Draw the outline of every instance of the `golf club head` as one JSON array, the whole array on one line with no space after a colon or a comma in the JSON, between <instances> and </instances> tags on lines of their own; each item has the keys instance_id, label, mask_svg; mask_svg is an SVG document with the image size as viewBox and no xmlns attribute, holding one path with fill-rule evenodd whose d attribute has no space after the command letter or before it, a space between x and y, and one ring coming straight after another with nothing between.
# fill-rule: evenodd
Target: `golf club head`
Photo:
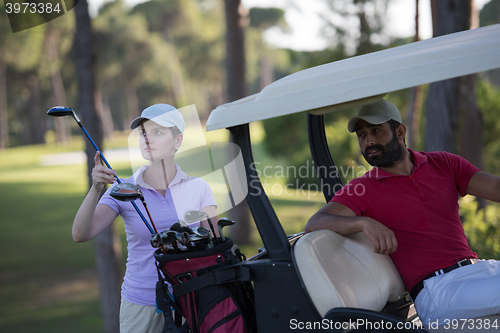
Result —
<instances>
[{"instance_id":1,"label":"golf club head","mask_svg":"<svg viewBox=\"0 0 500 333\"><path fill-rule=\"evenodd\" d=\"M177 240L176 235L176 231L170 230L166 230L168 231L162 231L160 234L162 244L165 245L171 244L171 243L176 241Z\"/></svg>"},{"instance_id":2,"label":"golf club head","mask_svg":"<svg viewBox=\"0 0 500 333\"><path fill-rule=\"evenodd\" d=\"M185 212L184 216L184 220L189 224L197 222L205 218L207 218L209 217L207 213L202 211L196 210L189 210Z\"/></svg>"},{"instance_id":3,"label":"golf club head","mask_svg":"<svg viewBox=\"0 0 500 333\"><path fill-rule=\"evenodd\" d=\"M192 229L194 235L200 236L203 237L208 237L210 234L210 230L207 228L203 226L199 226Z\"/></svg>"},{"instance_id":4,"label":"golf club head","mask_svg":"<svg viewBox=\"0 0 500 333\"><path fill-rule=\"evenodd\" d=\"M132 201L142 197L142 192L138 186L134 184L128 183L120 183L115 186L110 192L110 196L118 200L127 202L128 201Z\"/></svg>"},{"instance_id":5,"label":"golf club head","mask_svg":"<svg viewBox=\"0 0 500 333\"><path fill-rule=\"evenodd\" d=\"M55 117L59 117L71 115L72 116L74 115L74 111L70 108L65 106L56 106L51 108L47 111L47 115Z\"/></svg>"},{"instance_id":6,"label":"golf club head","mask_svg":"<svg viewBox=\"0 0 500 333\"><path fill-rule=\"evenodd\" d=\"M230 226L235 224L235 222L224 217L218 220L218 226L224 227L226 226Z\"/></svg>"},{"instance_id":7,"label":"golf club head","mask_svg":"<svg viewBox=\"0 0 500 333\"><path fill-rule=\"evenodd\" d=\"M182 220L180 220L176 222L170 227L170 231L171 230L178 232L185 232L189 234L192 234L193 232L186 222Z\"/></svg>"},{"instance_id":8,"label":"golf club head","mask_svg":"<svg viewBox=\"0 0 500 333\"><path fill-rule=\"evenodd\" d=\"M152 235L151 234L150 240L150 244L151 242L152 247L157 248L161 245L162 241L161 243L162 240L160 236L161 235L157 233Z\"/></svg>"},{"instance_id":9,"label":"golf club head","mask_svg":"<svg viewBox=\"0 0 500 333\"><path fill-rule=\"evenodd\" d=\"M199 235L193 234L189 236L189 241L192 242L193 242L208 240L208 237L204 237Z\"/></svg>"},{"instance_id":10,"label":"golf club head","mask_svg":"<svg viewBox=\"0 0 500 333\"><path fill-rule=\"evenodd\" d=\"M187 244L189 241L189 235L185 232L177 232L176 234L176 238L178 242L182 245L187 245Z\"/></svg>"}]
</instances>

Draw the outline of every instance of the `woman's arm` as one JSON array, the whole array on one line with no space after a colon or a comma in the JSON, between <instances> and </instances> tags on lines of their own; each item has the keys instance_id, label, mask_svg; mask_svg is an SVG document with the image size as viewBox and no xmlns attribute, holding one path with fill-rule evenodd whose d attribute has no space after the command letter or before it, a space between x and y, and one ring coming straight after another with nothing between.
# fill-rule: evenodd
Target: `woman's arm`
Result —
<instances>
[{"instance_id":1,"label":"woman's arm","mask_svg":"<svg viewBox=\"0 0 500 333\"><path fill-rule=\"evenodd\" d=\"M115 178L114 179L115 172L101 165L99 152L97 152L94 159L95 161L95 166L92 173L93 184L81 205L75 217L72 230L72 235L75 242L84 242L92 239L109 226L118 215L115 211L106 205L103 204L97 205L101 192L106 184L110 184L114 182Z\"/></svg>"}]
</instances>

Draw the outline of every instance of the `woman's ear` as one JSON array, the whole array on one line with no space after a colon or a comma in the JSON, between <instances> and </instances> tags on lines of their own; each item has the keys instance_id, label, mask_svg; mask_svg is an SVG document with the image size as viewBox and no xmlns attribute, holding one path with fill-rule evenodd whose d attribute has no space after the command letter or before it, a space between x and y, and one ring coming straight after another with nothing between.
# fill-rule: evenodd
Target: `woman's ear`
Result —
<instances>
[{"instance_id":1,"label":"woman's ear","mask_svg":"<svg viewBox=\"0 0 500 333\"><path fill-rule=\"evenodd\" d=\"M175 139L175 147L180 147L182 143L183 139L183 134L179 134Z\"/></svg>"}]
</instances>

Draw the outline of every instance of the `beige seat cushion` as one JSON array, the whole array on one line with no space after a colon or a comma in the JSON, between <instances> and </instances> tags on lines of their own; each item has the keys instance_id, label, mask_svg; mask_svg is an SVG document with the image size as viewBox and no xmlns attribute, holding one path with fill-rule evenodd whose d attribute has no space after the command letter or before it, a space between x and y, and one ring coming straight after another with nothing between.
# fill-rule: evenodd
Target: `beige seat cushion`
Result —
<instances>
[{"instance_id":1,"label":"beige seat cushion","mask_svg":"<svg viewBox=\"0 0 500 333\"><path fill-rule=\"evenodd\" d=\"M337 307L351 307L368 309L376 311L380 311L388 301L393 302L403 297L407 292L402 280L391 259L386 255L381 255L374 252L372 243L362 232L346 237L329 230L321 230L307 234L297 241L294 248L296 262L306 288L315 306L322 317L331 309Z\"/></svg>"}]
</instances>

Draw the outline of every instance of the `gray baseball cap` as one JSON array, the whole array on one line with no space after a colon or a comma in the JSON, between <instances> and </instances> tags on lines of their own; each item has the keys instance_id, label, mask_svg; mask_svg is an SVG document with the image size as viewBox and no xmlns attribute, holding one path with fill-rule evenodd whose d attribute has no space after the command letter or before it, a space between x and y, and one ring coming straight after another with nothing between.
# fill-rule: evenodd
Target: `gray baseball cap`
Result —
<instances>
[{"instance_id":1,"label":"gray baseball cap","mask_svg":"<svg viewBox=\"0 0 500 333\"><path fill-rule=\"evenodd\" d=\"M156 123L161 126L166 127L177 127L183 134L185 127L185 123L182 114L174 107L168 104L155 104L149 107L148 107L142 111L141 116L134 119L130 125L130 128L133 129L137 128L143 120L150 120Z\"/></svg>"},{"instance_id":2,"label":"gray baseball cap","mask_svg":"<svg viewBox=\"0 0 500 333\"><path fill-rule=\"evenodd\" d=\"M382 99L374 103L365 105L360 108L356 116L351 119L348 123L348 129L351 133L355 132L357 122L362 119L372 124L381 124L390 120L394 120L400 123L402 123L401 115L397 107L392 103L386 100Z\"/></svg>"}]
</instances>

